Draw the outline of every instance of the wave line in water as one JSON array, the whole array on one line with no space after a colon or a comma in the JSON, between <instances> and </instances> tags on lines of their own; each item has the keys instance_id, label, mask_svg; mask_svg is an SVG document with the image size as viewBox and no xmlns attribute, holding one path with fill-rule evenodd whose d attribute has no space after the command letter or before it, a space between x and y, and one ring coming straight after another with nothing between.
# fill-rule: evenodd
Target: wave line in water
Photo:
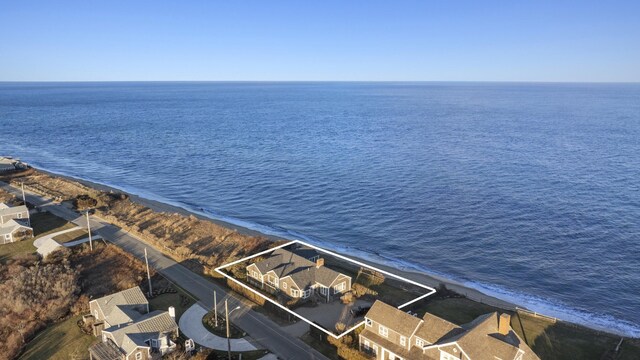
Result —
<instances>
[{"instance_id":1,"label":"wave line in water","mask_svg":"<svg viewBox=\"0 0 640 360\"><path fill-rule=\"evenodd\" d=\"M202 216L259 232L266 235L274 236L289 240L303 240L317 246L384 265L403 271L415 271L431 276L435 276L456 282L467 288L475 290L487 295L551 317L603 331L614 333L623 336L640 337L640 326L605 314L598 314L570 307L565 304L530 294L508 290L500 286L482 283L460 278L428 268L422 265L372 252L336 244L297 232L262 224L239 218L227 216L214 209L185 204L151 192L130 186L121 186L82 176L48 168L38 161L33 161L34 166L48 172L105 186L150 200L171 205Z\"/></svg>"}]
</instances>

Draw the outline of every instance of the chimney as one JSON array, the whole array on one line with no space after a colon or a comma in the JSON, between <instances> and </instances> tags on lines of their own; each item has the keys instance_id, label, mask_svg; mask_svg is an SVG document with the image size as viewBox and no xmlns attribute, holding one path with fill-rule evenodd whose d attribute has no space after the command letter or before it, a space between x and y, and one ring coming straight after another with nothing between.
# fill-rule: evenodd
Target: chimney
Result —
<instances>
[{"instance_id":1,"label":"chimney","mask_svg":"<svg viewBox=\"0 0 640 360\"><path fill-rule=\"evenodd\" d=\"M510 330L510 315L505 313L504 313L499 316L498 332L502 335L508 335L508 334Z\"/></svg>"},{"instance_id":2,"label":"chimney","mask_svg":"<svg viewBox=\"0 0 640 360\"><path fill-rule=\"evenodd\" d=\"M320 267L324 266L324 259L322 258L318 258L316 261L316 268L320 268Z\"/></svg>"},{"instance_id":3,"label":"chimney","mask_svg":"<svg viewBox=\"0 0 640 360\"><path fill-rule=\"evenodd\" d=\"M172 306L171 305L168 309L168 312L170 316L174 319L175 319L175 308Z\"/></svg>"}]
</instances>

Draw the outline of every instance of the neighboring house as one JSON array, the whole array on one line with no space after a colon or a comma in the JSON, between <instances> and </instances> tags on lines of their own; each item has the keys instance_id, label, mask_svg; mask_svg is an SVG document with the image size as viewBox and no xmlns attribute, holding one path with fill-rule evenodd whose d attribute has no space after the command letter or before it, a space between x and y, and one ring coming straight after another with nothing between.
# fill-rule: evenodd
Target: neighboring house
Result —
<instances>
[{"instance_id":1,"label":"neighboring house","mask_svg":"<svg viewBox=\"0 0 640 360\"><path fill-rule=\"evenodd\" d=\"M339 296L345 292L350 291L352 281L351 277L324 266L324 261L315 250L304 247L298 247L291 250L276 249L265 259L249 265L246 269L248 281L261 288L273 293L283 293L292 298L306 299L316 294L326 301L330 300L335 296Z\"/></svg>"},{"instance_id":2,"label":"neighboring house","mask_svg":"<svg viewBox=\"0 0 640 360\"><path fill-rule=\"evenodd\" d=\"M13 164L17 161L13 159L5 157L0 157L0 172L7 172L16 170L16 166Z\"/></svg>"},{"instance_id":3,"label":"neighboring house","mask_svg":"<svg viewBox=\"0 0 640 360\"><path fill-rule=\"evenodd\" d=\"M178 326L175 320L175 309L171 306L168 311L157 311L149 312L149 303L138 286L130 289L94 300L89 303L91 314L94 320L93 328L95 335L101 337L102 342L94 345L89 349L91 360L140 360L155 359L176 349L176 345L171 339L178 336Z\"/></svg>"},{"instance_id":4,"label":"neighboring house","mask_svg":"<svg viewBox=\"0 0 640 360\"><path fill-rule=\"evenodd\" d=\"M382 302L376 301L365 317L365 327L359 336L360 350L374 355L376 359L385 360L405 359L418 360L422 359L437 360L539 360L538 356L528 347L510 327L510 316L506 314L491 313L480 316L470 323L459 326L428 313L422 318L415 317Z\"/></svg>"},{"instance_id":5,"label":"neighboring house","mask_svg":"<svg viewBox=\"0 0 640 360\"><path fill-rule=\"evenodd\" d=\"M100 336L100 330L132 322L149 312L149 305L148 301L140 288L136 286L132 288L100 298L93 300L89 302L90 312L94 319L94 328L99 329L93 335Z\"/></svg>"},{"instance_id":6,"label":"neighboring house","mask_svg":"<svg viewBox=\"0 0 640 360\"><path fill-rule=\"evenodd\" d=\"M10 207L3 203L0 203L0 244L5 244L14 242L19 240L23 237L33 233L33 229L28 225L29 217L29 212L27 207L23 205L14 207Z\"/></svg>"},{"instance_id":7,"label":"neighboring house","mask_svg":"<svg viewBox=\"0 0 640 360\"><path fill-rule=\"evenodd\" d=\"M12 171L25 169L30 168L28 164L24 163L18 159L15 159L11 157L6 157L0 156L0 173L3 172L10 172Z\"/></svg>"}]
</instances>

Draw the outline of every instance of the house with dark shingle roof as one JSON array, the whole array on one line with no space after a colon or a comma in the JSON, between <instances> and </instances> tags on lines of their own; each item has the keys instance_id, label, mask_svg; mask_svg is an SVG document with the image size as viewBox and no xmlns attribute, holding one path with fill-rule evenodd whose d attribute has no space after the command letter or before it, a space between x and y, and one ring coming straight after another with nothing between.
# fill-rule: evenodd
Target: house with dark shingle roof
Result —
<instances>
[{"instance_id":1,"label":"house with dark shingle roof","mask_svg":"<svg viewBox=\"0 0 640 360\"><path fill-rule=\"evenodd\" d=\"M171 339L178 336L178 326L175 321L175 309L171 306L168 311L157 311L149 312L149 303L139 287L135 287L94 300L89 303L93 323L94 335L101 337L102 341L89 348L91 360L143 360L159 358L163 355L175 350L176 345Z\"/></svg>"},{"instance_id":2,"label":"house with dark shingle roof","mask_svg":"<svg viewBox=\"0 0 640 360\"><path fill-rule=\"evenodd\" d=\"M470 323L459 326L431 314L427 313L421 319L380 301L376 301L365 317L365 327L359 336L360 350L375 356L378 360L478 360L539 360L538 356L528 347L510 327L510 316L506 314L491 313L480 316Z\"/></svg>"},{"instance_id":3,"label":"house with dark shingle roof","mask_svg":"<svg viewBox=\"0 0 640 360\"><path fill-rule=\"evenodd\" d=\"M268 292L286 294L289 298L300 299L307 299L315 294L327 301L350 290L352 281L351 277L329 268L324 265L324 261L315 250L305 247L294 247L289 250L281 248L275 250L265 258L246 267L248 281L254 285Z\"/></svg>"}]
</instances>

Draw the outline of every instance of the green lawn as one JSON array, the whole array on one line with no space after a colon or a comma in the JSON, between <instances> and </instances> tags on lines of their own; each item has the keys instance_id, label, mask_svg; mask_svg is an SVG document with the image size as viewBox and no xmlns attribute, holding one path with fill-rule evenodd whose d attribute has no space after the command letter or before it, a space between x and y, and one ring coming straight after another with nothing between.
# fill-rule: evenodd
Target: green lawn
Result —
<instances>
[{"instance_id":1,"label":"green lawn","mask_svg":"<svg viewBox=\"0 0 640 360\"><path fill-rule=\"evenodd\" d=\"M471 321L481 315L495 311L500 311L497 308L464 298L450 298L442 300L421 301L409 309L422 315L424 312L428 312L456 324L463 324Z\"/></svg>"},{"instance_id":2,"label":"green lawn","mask_svg":"<svg viewBox=\"0 0 640 360\"><path fill-rule=\"evenodd\" d=\"M72 231L55 236L53 239L60 243L65 243L83 239L88 237L88 233L86 230L82 229L78 229L73 231Z\"/></svg>"},{"instance_id":3,"label":"green lawn","mask_svg":"<svg viewBox=\"0 0 640 360\"><path fill-rule=\"evenodd\" d=\"M572 359L599 360L607 353L614 349L620 338L613 335L598 333L585 328L561 322L555 322L546 318L532 316L521 312L512 315L511 325L514 330L532 349L542 360L568 360ZM495 311L502 310L464 298L447 298L420 302L410 308L422 315L426 311L457 324L468 323L480 315ZM640 359L640 343L625 341L619 353L615 360Z\"/></svg>"},{"instance_id":4,"label":"green lawn","mask_svg":"<svg viewBox=\"0 0 640 360\"><path fill-rule=\"evenodd\" d=\"M98 340L94 337L83 333L77 325L77 321L81 319L81 316L76 316L64 321L50 326L41 332L31 341L27 344L26 349L20 359L25 360L53 359L51 360L84 359L88 359L88 347L94 342Z\"/></svg>"},{"instance_id":5,"label":"green lawn","mask_svg":"<svg viewBox=\"0 0 640 360\"><path fill-rule=\"evenodd\" d=\"M192 297L178 288L178 293L168 293L157 296L149 300L150 309L151 311L158 310L166 311L170 306L174 307L176 311L176 323L182 315L189 307L195 303Z\"/></svg>"},{"instance_id":6,"label":"green lawn","mask_svg":"<svg viewBox=\"0 0 640 360\"><path fill-rule=\"evenodd\" d=\"M21 254L29 254L33 253L37 250L33 245L32 239L28 239L21 241L17 242L8 244L0 245L0 263L5 264L7 260Z\"/></svg>"},{"instance_id":7,"label":"green lawn","mask_svg":"<svg viewBox=\"0 0 640 360\"><path fill-rule=\"evenodd\" d=\"M34 234L36 238L49 234L60 231L76 227L76 225L72 224L61 218L48 212L42 212L31 215L30 219Z\"/></svg>"}]
</instances>

